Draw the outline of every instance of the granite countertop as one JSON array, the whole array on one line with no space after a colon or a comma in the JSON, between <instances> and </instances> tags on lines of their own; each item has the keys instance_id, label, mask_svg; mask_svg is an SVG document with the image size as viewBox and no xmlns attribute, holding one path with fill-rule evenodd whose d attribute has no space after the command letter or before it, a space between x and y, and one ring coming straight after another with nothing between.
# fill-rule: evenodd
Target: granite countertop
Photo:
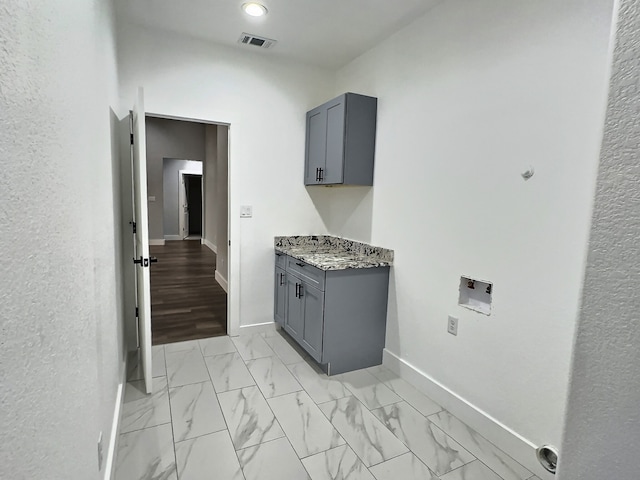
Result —
<instances>
[{"instance_id":1,"label":"granite countertop","mask_svg":"<svg viewBox=\"0 0 640 480\"><path fill-rule=\"evenodd\" d=\"M337 237L318 235L320 236L301 236L275 237L274 246L275 250L286 254L292 257L303 261L322 270L338 270L354 268L364 268L387 267L393 264L393 251L391 250Z\"/></svg>"}]
</instances>

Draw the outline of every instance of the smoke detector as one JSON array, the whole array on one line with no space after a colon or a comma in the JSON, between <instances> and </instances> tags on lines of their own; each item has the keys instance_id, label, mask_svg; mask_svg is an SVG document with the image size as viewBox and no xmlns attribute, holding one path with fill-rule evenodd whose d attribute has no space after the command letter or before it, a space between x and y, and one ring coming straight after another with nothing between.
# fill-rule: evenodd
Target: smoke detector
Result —
<instances>
[{"instance_id":1,"label":"smoke detector","mask_svg":"<svg viewBox=\"0 0 640 480\"><path fill-rule=\"evenodd\" d=\"M239 38L238 43L243 44L250 45L261 48L268 49L274 46L277 42L276 40L270 39L252 34L246 33L243 32Z\"/></svg>"}]
</instances>

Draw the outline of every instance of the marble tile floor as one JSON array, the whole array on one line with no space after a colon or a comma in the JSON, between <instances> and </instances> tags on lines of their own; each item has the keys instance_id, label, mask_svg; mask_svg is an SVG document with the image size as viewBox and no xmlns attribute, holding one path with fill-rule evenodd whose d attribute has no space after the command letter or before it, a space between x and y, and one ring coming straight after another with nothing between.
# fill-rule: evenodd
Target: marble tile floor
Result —
<instances>
[{"instance_id":1,"label":"marble tile floor","mask_svg":"<svg viewBox=\"0 0 640 480\"><path fill-rule=\"evenodd\" d=\"M232 338L218 337L153 347L153 395L145 396L138 368L131 368L123 402L114 480L472 480L538 480L532 473L397 375L380 366L331 377L324 375L307 355L281 331Z\"/></svg>"}]
</instances>

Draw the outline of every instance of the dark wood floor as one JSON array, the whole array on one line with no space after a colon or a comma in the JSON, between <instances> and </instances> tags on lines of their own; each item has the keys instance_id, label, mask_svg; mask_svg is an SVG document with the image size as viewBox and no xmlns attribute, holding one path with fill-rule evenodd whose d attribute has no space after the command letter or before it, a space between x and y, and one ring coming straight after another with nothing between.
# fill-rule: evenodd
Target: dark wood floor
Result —
<instances>
[{"instance_id":1,"label":"dark wood floor","mask_svg":"<svg viewBox=\"0 0 640 480\"><path fill-rule=\"evenodd\" d=\"M227 294L215 280L215 270L216 256L212 251L198 241L168 241L165 246L150 246L151 255L158 258L158 263L151 265L152 340L155 345L222 335L226 335L226 324Z\"/></svg>"}]
</instances>

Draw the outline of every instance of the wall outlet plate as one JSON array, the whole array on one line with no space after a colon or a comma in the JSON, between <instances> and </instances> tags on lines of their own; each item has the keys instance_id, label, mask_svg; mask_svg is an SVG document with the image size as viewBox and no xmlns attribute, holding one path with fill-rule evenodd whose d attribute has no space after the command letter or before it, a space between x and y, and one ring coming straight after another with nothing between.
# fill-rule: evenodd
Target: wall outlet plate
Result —
<instances>
[{"instance_id":1,"label":"wall outlet plate","mask_svg":"<svg viewBox=\"0 0 640 480\"><path fill-rule=\"evenodd\" d=\"M457 318L452 316L448 316L448 322L447 329L448 333L453 334L451 335L457 336L458 328L458 323L459 319Z\"/></svg>"},{"instance_id":2,"label":"wall outlet plate","mask_svg":"<svg viewBox=\"0 0 640 480\"><path fill-rule=\"evenodd\" d=\"M243 218L251 218L252 216L252 206L248 206L244 205L246 206L241 206L240 217Z\"/></svg>"}]
</instances>

